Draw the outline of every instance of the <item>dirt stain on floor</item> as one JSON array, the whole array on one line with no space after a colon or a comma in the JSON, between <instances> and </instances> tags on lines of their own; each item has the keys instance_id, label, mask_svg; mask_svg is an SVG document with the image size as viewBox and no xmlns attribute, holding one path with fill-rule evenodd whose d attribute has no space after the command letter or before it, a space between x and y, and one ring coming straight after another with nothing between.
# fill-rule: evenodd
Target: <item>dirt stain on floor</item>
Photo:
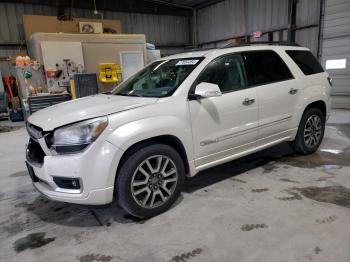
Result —
<instances>
[{"instance_id":1,"label":"dirt stain on floor","mask_svg":"<svg viewBox=\"0 0 350 262\"><path fill-rule=\"evenodd\" d=\"M21 172L16 172L8 176L11 177L18 177L29 176L28 172L26 171L19 171Z\"/></svg>"},{"instance_id":2,"label":"dirt stain on floor","mask_svg":"<svg viewBox=\"0 0 350 262\"><path fill-rule=\"evenodd\" d=\"M273 162L269 163L268 163L262 166L263 170L264 168L263 174L265 174L273 172L277 172L278 166Z\"/></svg>"},{"instance_id":3,"label":"dirt stain on floor","mask_svg":"<svg viewBox=\"0 0 350 262\"><path fill-rule=\"evenodd\" d=\"M285 201L302 200L302 198L298 193L294 192L293 193L293 189L287 189L282 191L283 192L285 192L291 196L285 197L277 197L278 200Z\"/></svg>"},{"instance_id":4,"label":"dirt stain on floor","mask_svg":"<svg viewBox=\"0 0 350 262\"><path fill-rule=\"evenodd\" d=\"M301 155L288 156L280 159L279 161L292 166L303 168L310 168L323 167L326 169L338 169L344 166L350 166L350 147L341 150L337 150L325 148L320 150L313 154L300 156Z\"/></svg>"},{"instance_id":5,"label":"dirt stain on floor","mask_svg":"<svg viewBox=\"0 0 350 262\"><path fill-rule=\"evenodd\" d=\"M33 249L41 247L46 245L54 241L56 237L49 238L45 238L46 233L44 232L37 232L39 233L34 233L30 234L25 237L19 239L14 242L13 246L16 252L21 252L27 249Z\"/></svg>"},{"instance_id":6,"label":"dirt stain on floor","mask_svg":"<svg viewBox=\"0 0 350 262\"><path fill-rule=\"evenodd\" d=\"M20 126L0 126L0 133L11 132L11 131L15 131L21 128Z\"/></svg>"},{"instance_id":7,"label":"dirt stain on floor","mask_svg":"<svg viewBox=\"0 0 350 262\"><path fill-rule=\"evenodd\" d=\"M323 219L316 219L316 222L320 224L328 224L334 222L337 218L337 216L333 215L331 216L329 216Z\"/></svg>"},{"instance_id":8,"label":"dirt stain on floor","mask_svg":"<svg viewBox=\"0 0 350 262\"><path fill-rule=\"evenodd\" d=\"M251 231L255 229L267 228L268 226L265 224L245 224L247 225L242 225L241 228L242 231Z\"/></svg>"},{"instance_id":9,"label":"dirt stain on floor","mask_svg":"<svg viewBox=\"0 0 350 262\"><path fill-rule=\"evenodd\" d=\"M327 187L313 187L295 188L291 189L295 191L296 191L303 195L303 196L314 200L319 202L330 203L340 206L350 208L350 189L343 186L329 186Z\"/></svg>"},{"instance_id":10,"label":"dirt stain on floor","mask_svg":"<svg viewBox=\"0 0 350 262\"><path fill-rule=\"evenodd\" d=\"M318 254L322 252L323 251L320 247L316 246L314 250L315 254Z\"/></svg>"},{"instance_id":11,"label":"dirt stain on floor","mask_svg":"<svg viewBox=\"0 0 350 262\"><path fill-rule=\"evenodd\" d=\"M93 261L100 262L108 262L110 261L115 257L111 256L104 255L98 254L89 254L82 256L76 258L81 262L95 262Z\"/></svg>"},{"instance_id":12,"label":"dirt stain on floor","mask_svg":"<svg viewBox=\"0 0 350 262\"><path fill-rule=\"evenodd\" d=\"M259 193L269 191L269 189L267 188L261 188L257 189L252 189L251 192L255 193Z\"/></svg>"},{"instance_id":13,"label":"dirt stain on floor","mask_svg":"<svg viewBox=\"0 0 350 262\"><path fill-rule=\"evenodd\" d=\"M236 182L243 183L248 183L246 181L236 178L231 178L231 180Z\"/></svg>"},{"instance_id":14,"label":"dirt stain on floor","mask_svg":"<svg viewBox=\"0 0 350 262\"><path fill-rule=\"evenodd\" d=\"M171 258L168 262L185 262L190 260L195 257L199 255L203 252L203 249L201 248L197 248L193 250L192 251L183 253L175 256Z\"/></svg>"},{"instance_id":15,"label":"dirt stain on floor","mask_svg":"<svg viewBox=\"0 0 350 262\"><path fill-rule=\"evenodd\" d=\"M335 127L339 132L345 136L350 138L350 123L339 123L337 124L327 124L327 126L331 127Z\"/></svg>"},{"instance_id":16,"label":"dirt stain on floor","mask_svg":"<svg viewBox=\"0 0 350 262\"><path fill-rule=\"evenodd\" d=\"M280 181L285 182L293 183L296 184L300 184L300 182L298 181L293 180L285 178L281 178Z\"/></svg>"}]
</instances>

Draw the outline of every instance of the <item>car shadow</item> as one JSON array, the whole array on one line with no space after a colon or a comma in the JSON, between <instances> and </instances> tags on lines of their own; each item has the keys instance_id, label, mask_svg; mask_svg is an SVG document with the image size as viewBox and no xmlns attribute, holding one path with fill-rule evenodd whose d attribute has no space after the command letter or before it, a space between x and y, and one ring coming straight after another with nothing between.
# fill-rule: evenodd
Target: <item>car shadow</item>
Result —
<instances>
[{"instance_id":1,"label":"car shadow","mask_svg":"<svg viewBox=\"0 0 350 262\"><path fill-rule=\"evenodd\" d=\"M123 224L132 223L145 223L147 220L134 217L125 212L115 200L111 205L101 206L91 206L72 204L54 201L40 195L30 204L26 203L21 206L25 208L43 222L57 224L74 227L86 227L101 226L108 227L114 223L119 223ZM285 156L289 156L294 154L287 144L282 144L259 152L201 172L193 178L187 178L185 182L184 192L190 193L229 178L236 177L243 173L258 167L263 167L267 170L272 167L265 167L269 162L277 160ZM173 207L181 203L183 196L180 196L173 206Z\"/></svg>"},{"instance_id":2,"label":"car shadow","mask_svg":"<svg viewBox=\"0 0 350 262\"><path fill-rule=\"evenodd\" d=\"M231 161L227 163L210 168L199 173L196 176L186 179L184 192L191 193L195 191L219 182L227 179L239 176L241 174L258 167L263 167L264 169L263 173L270 172L275 167L272 165L267 165L272 161L276 161L285 157L292 157L297 155L295 153L287 143L283 143L270 148L269 148L247 156Z\"/></svg>"}]
</instances>

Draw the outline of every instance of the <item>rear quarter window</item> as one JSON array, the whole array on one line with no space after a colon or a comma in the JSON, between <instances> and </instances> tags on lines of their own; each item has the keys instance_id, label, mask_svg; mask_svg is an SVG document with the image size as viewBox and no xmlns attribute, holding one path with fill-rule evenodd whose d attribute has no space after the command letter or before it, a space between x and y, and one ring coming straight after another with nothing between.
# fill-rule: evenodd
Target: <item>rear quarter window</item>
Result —
<instances>
[{"instance_id":1,"label":"rear quarter window","mask_svg":"<svg viewBox=\"0 0 350 262\"><path fill-rule=\"evenodd\" d=\"M258 51L251 51L243 53L248 67L248 80L249 86L263 85L291 79L294 77L285 63L279 55L275 52L271 50L260 50Z\"/></svg>"},{"instance_id":2,"label":"rear quarter window","mask_svg":"<svg viewBox=\"0 0 350 262\"><path fill-rule=\"evenodd\" d=\"M310 75L319 73L324 72L323 68L322 67L317 60L310 51L300 50L288 50L286 52L298 66L305 75Z\"/></svg>"}]
</instances>

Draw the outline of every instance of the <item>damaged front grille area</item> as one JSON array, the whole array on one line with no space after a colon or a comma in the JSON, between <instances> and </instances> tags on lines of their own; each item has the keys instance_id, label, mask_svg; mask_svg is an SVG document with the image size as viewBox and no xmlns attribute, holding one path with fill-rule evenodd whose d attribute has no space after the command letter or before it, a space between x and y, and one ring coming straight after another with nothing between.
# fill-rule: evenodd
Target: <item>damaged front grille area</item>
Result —
<instances>
[{"instance_id":1,"label":"damaged front grille area","mask_svg":"<svg viewBox=\"0 0 350 262\"><path fill-rule=\"evenodd\" d=\"M34 140L35 139L30 138L27 148L26 153L27 158L29 162L41 165L44 161L45 154L41 147L39 143Z\"/></svg>"},{"instance_id":2,"label":"damaged front grille area","mask_svg":"<svg viewBox=\"0 0 350 262\"><path fill-rule=\"evenodd\" d=\"M41 165L43 164L44 160L44 158L51 147L52 143L52 140L53 132L43 131L43 129L28 122L27 121L26 128L28 133L30 137L29 143L28 143L26 151L27 160L34 164Z\"/></svg>"},{"instance_id":3,"label":"damaged front grille area","mask_svg":"<svg viewBox=\"0 0 350 262\"><path fill-rule=\"evenodd\" d=\"M39 139L43 137L43 133L44 133L42 129L36 126L31 124L28 122L27 121L26 128L28 133L31 138L35 139Z\"/></svg>"}]
</instances>

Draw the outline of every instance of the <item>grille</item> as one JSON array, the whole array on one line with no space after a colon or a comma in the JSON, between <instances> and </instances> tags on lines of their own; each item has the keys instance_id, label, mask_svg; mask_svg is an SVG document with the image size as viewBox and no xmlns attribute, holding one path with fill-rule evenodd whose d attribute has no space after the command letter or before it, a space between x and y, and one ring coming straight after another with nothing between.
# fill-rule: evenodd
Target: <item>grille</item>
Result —
<instances>
[{"instance_id":1,"label":"grille","mask_svg":"<svg viewBox=\"0 0 350 262\"><path fill-rule=\"evenodd\" d=\"M44 160L45 154L40 145L40 144L31 138L30 138L26 152L27 159L31 162L34 163L38 164L42 164Z\"/></svg>"}]
</instances>

